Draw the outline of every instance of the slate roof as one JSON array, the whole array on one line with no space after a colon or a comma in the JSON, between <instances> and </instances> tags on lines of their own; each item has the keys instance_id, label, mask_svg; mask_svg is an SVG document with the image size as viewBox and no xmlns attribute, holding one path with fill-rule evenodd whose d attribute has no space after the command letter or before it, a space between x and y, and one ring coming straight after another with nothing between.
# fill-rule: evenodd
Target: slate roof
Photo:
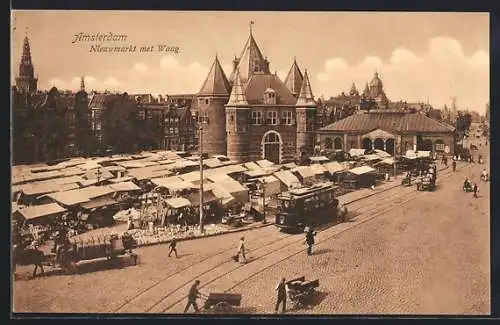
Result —
<instances>
[{"instance_id":1,"label":"slate roof","mask_svg":"<svg viewBox=\"0 0 500 325\"><path fill-rule=\"evenodd\" d=\"M291 93L285 85L279 78L277 75L271 74L254 74L248 82L245 88L245 95L248 103L252 105L253 104L263 104L263 99L264 91L268 88L272 88L276 93L276 104L281 105L295 105L297 101L295 97Z\"/></svg>"},{"instance_id":2,"label":"slate roof","mask_svg":"<svg viewBox=\"0 0 500 325\"><path fill-rule=\"evenodd\" d=\"M362 112L364 113L355 114L320 129L319 132L369 132L376 129L381 129L390 132L408 133L417 132L425 132L429 133L436 132L453 132L455 128L428 117L420 113L394 112Z\"/></svg>"},{"instance_id":3,"label":"slate roof","mask_svg":"<svg viewBox=\"0 0 500 325\"><path fill-rule=\"evenodd\" d=\"M302 72L301 72L295 59L289 71L284 83L287 87L294 95L298 95L300 92L302 84L304 78Z\"/></svg>"},{"instance_id":4,"label":"slate roof","mask_svg":"<svg viewBox=\"0 0 500 325\"><path fill-rule=\"evenodd\" d=\"M228 80L221 66L217 56L216 57L206 78L197 96L204 95L210 95L229 96L231 88Z\"/></svg>"},{"instance_id":5,"label":"slate roof","mask_svg":"<svg viewBox=\"0 0 500 325\"><path fill-rule=\"evenodd\" d=\"M239 57L239 62L237 68L239 70L240 76L243 82L249 80L254 73L255 62L258 62L260 69L260 73L269 74L270 72L267 65L264 57L251 33L250 33L249 37Z\"/></svg>"}]
</instances>

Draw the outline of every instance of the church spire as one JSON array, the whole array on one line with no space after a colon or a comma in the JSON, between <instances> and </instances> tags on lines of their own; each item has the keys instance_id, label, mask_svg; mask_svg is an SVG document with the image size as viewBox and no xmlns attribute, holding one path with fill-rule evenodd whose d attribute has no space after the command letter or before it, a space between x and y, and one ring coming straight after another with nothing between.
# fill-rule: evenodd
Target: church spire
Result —
<instances>
[{"instance_id":1,"label":"church spire","mask_svg":"<svg viewBox=\"0 0 500 325\"><path fill-rule=\"evenodd\" d=\"M239 70L237 70L235 74L235 78L233 87L230 96L228 103L229 107L230 106L248 105L244 92L243 85L240 77Z\"/></svg>"},{"instance_id":2,"label":"church spire","mask_svg":"<svg viewBox=\"0 0 500 325\"><path fill-rule=\"evenodd\" d=\"M284 83L285 83L286 86L295 97L299 94L303 81L304 78L302 73L299 68L295 57L292 66L289 71Z\"/></svg>"},{"instance_id":3,"label":"church spire","mask_svg":"<svg viewBox=\"0 0 500 325\"><path fill-rule=\"evenodd\" d=\"M81 77L80 90L84 92L85 92L85 85L84 76Z\"/></svg>"},{"instance_id":4,"label":"church spire","mask_svg":"<svg viewBox=\"0 0 500 325\"><path fill-rule=\"evenodd\" d=\"M311 87L308 76L307 70L305 70L304 75L303 81L299 96L297 101L296 106L314 106L316 105L312 92Z\"/></svg>"},{"instance_id":5,"label":"church spire","mask_svg":"<svg viewBox=\"0 0 500 325\"><path fill-rule=\"evenodd\" d=\"M26 33L23 44L23 51L19 67L19 75L16 79L16 85L19 90L27 92L33 92L33 93L37 91L37 78L35 78L34 70L31 53L30 45L27 33L27 27L26 29Z\"/></svg>"},{"instance_id":6,"label":"church spire","mask_svg":"<svg viewBox=\"0 0 500 325\"><path fill-rule=\"evenodd\" d=\"M363 93L364 96L368 97L370 93L368 82L366 82L365 87Z\"/></svg>"},{"instance_id":7,"label":"church spire","mask_svg":"<svg viewBox=\"0 0 500 325\"><path fill-rule=\"evenodd\" d=\"M230 90L230 85L217 57L219 56L216 56L214 61L208 74L198 94L199 95L224 96L229 96Z\"/></svg>"}]
</instances>

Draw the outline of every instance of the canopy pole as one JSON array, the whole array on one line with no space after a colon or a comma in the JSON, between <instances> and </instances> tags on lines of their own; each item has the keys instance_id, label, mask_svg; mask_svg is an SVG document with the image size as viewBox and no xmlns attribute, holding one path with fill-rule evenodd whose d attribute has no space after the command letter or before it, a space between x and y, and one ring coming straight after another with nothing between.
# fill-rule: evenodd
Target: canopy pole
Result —
<instances>
[{"instance_id":1,"label":"canopy pole","mask_svg":"<svg viewBox=\"0 0 500 325\"><path fill-rule=\"evenodd\" d=\"M201 125L199 128L199 155L200 179L200 183L199 212L200 232L202 233L204 232L203 217L203 128Z\"/></svg>"}]
</instances>

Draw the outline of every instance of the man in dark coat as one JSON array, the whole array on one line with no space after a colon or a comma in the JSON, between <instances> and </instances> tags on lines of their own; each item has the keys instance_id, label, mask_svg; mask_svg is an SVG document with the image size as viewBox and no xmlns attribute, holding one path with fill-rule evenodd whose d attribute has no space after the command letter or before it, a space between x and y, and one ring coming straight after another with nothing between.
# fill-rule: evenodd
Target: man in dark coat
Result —
<instances>
[{"instance_id":1,"label":"man in dark coat","mask_svg":"<svg viewBox=\"0 0 500 325\"><path fill-rule=\"evenodd\" d=\"M169 245L170 250L168 256L169 258L171 255L173 251L175 253L175 257L178 258L176 247L177 243L177 239L175 238L173 238Z\"/></svg>"},{"instance_id":2,"label":"man in dark coat","mask_svg":"<svg viewBox=\"0 0 500 325\"><path fill-rule=\"evenodd\" d=\"M452 164L453 172L457 171L456 170L456 166L457 164L455 160L454 159Z\"/></svg>"},{"instance_id":3,"label":"man in dark coat","mask_svg":"<svg viewBox=\"0 0 500 325\"><path fill-rule=\"evenodd\" d=\"M478 190L478 187L476 183L474 183L473 188L473 192L474 192L473 196L474 198L478 198L477 194Z\"/></svg>"},{"instance_id":4,"label":"man in dark coat","mask_svg":"<svg viewBox=\"0 0 500 325\"><path fill-rule=\"evenodd\" d=\"M195 310L195 312L199 312L199 309L196 302L196 299L200 297L201 295L198 289L200 283L199 279L198 281L197 279L191 287L188 294L188 301L184 311L184 313L186 313L191 305L192 305Z\"/></svg>"},{"instance_id":5,"label":"man in dark coat","mask_svg":"<svg viewBox=\"0 0 500 325\"><path fill-rule=\"evenodd\" d=\"M312 255L312 248L315 242L314 236L316 235L316 232L314 232L312 227L311 226L306 234L306 239L305 243L308 245L307 254L308 255Z\"/></svg>"},{"instance_id":6,"label":"man in dark coat","mask_svg":"<svg viewBox=\"0 0 500 325\"><path fill-rule=\"evenodd\" d=\"M282 278L281 282L279 282L279 283L275 289L277 292L277 301L275 307L275 312L278 312L279 306L282 302L282 313L285 313L286 307L287 294L287 290L286 279Z\"/></svg>"}]
</instances>

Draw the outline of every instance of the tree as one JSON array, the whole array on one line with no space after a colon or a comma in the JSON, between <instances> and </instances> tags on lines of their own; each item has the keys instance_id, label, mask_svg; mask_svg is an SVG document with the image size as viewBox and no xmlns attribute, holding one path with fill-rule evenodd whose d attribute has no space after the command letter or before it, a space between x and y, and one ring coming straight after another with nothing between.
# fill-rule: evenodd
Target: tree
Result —
<instances>
[{"instance_id":1,"label":"tree","mask_svg":"<svg viewBox=\"0 0 500 325\"><path fill-rule=\"evenodd\" d=\"M135 128L137 119L136 116L137 109L135 100L129 98L128 94L125 93L120 95L111 95L106 98L105 107L101 113L103 136L103 142L107 147L111 147L118 153L122 153L135 151L137 148L138 133Z\"/></svg>"},{"instance_id":2,"label":"tree","mask_svg":"<svg viewBox=\"0 0 500 325\"><path fill-rule=\"evenodd\" d=\"M460 132L464 132L468 130L469 130L470 126L472 122L472 118L470 114L467 112L460 112L460 110L457 114L456 123L456 130Z\"/></svg>"}]
</instances>

